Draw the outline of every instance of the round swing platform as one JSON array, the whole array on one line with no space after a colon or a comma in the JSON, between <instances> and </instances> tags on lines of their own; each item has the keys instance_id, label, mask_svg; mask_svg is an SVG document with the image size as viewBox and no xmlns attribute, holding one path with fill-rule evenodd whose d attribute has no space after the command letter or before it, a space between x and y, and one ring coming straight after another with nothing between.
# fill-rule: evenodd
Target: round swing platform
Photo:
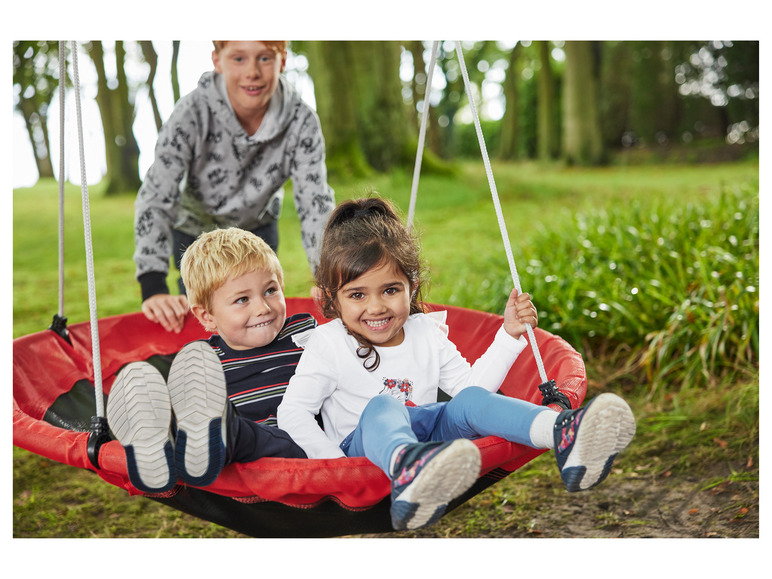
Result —
<instances>
[{"instance_id":1,"label":"round swing platform","mask_svg":"<svg viewBox=\"0 0 772 579\"><path fill-rule=\"evenodd\" d=\"M328 537L355 534L390 532L390 484L385 475L366 458L316 459L263 458L253 463L227 465L214 483L203 489L179 484L166 493L145 496L190 514L253 537ZM69 326L66 339L50 329L13 340L13 445L65 464L93 471L105 481L132 494L143 494L129 483L124 450L118 441L110 439L99 447L96 467L88 454L95 396L90 322ZM166 373L176 352L187 342L207 337L199 323L190 315L181 334L170 334L138 312L98 320L104 390L106 397L119 370L130 361L147 360ZM536 327L534 331L546 372L575 409L580 406L586 392L587 381L582 357L564 340ZM449 511L544 452L489 436L475 441L482 454L482 468L477 484L450 505ZM458 307L432 305L432 309L447 311L451 337L467 360L475 361L486 349L502 322L501 316ZM503 394L542 404L537 366L530 348L526 348L516 361L500 390ZM310 298L287 298L287 315L310 311L324 324Z\"/></svg>"}]
</instances>

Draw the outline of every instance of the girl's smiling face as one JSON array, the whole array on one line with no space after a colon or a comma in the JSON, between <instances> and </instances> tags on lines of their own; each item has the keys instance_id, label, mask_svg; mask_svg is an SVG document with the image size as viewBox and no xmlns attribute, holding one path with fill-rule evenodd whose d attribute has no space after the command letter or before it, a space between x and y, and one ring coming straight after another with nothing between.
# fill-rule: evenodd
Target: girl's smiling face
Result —
<instances>
[{"instance_id":1,"label":"girl's smiling face","mask_svg":"<svg viewBox=\"0 0 772 579\"><path fill-rule=\"evenodd\" d=\"M242 350L265 346L271 343L281 331L286 319L286 304L282 288L275 273L265 270L255 270L235 278L228 278L225 283L213 292L210 312L199 306L193 306L193 312L207 330L218 333L233 350Z\"/></svg>"},{"instance_id":2,"label":"girl's smiling face","mask_svg":"<svg viewBox=\"0 0 772 579\"><path fill-rule=\"evenodd\" d=\"M364 337L376 346L385 347L398 346L404 339L403 326L410 314L411 286L407 278L393 261L386 261L373 267L352 281L340 287L337 293L336 300L341 320L349 330Z\"/></svg>"}]
</instances>

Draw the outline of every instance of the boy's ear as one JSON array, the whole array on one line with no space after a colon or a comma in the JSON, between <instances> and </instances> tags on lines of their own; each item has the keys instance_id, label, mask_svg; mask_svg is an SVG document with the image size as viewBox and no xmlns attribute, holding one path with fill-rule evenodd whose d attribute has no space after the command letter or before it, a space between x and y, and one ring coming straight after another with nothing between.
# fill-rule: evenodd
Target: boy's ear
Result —
<instances>
[{"instance_id":1,"label":"boy's ear","mask_svg":"<svg viewBox=\"0 0 772 579\"><path fill-rule=\"evenodd\" d=\"M206 331L213 333L217 331L216 323L213 316L200 305L191 305L191 310L194 315L199 322L203 326Z\"/></svg>"},{"instance_id":2,"label":"boy's ear","mask_svg":"<svg viewBox=\"0 0 772 579\"><path fill-rule=\"evenodd\" d=\"M219 75L221 73L220 64L220 59L219 54L217 50L213 50L212 53L212 60L214 67L215 73L216 71Z\"/></svg>"},{"instance_id":3,"label":"boy's ear","mask_svg":"<svg viewBox=\"0 0 772 579\"><path fill-rule=\"evenodd\" d=\"M285 68L287 57L287 52L286 50L281 53L281 62L280 73L283 73Z\"/></svg>"}]
</instances>

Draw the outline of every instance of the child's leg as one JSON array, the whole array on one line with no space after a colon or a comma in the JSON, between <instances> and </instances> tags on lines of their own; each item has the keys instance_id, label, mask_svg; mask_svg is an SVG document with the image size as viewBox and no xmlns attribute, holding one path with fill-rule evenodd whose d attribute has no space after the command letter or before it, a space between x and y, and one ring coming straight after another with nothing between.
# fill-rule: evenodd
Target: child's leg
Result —
<instances>
[{"instance_id":1,"label":"child's leg","mask_svg":"<svg viewBox=\"0 0 772 579\"><path fill-rule=\"evenodd\" d=\"M416 435L413 431L407 409L404 405L395 398L387 395L379 395L370 400L360 417L357 427L341 445L347 456L365 456L381 469L391 478L391 468L392 458L399 447L418 442Z\"/></svg>"},{"instance_id":2,"label":"child's leg","mask_svg":"<svg viewBox=\"0 0 772 579\"><path fill-rule=\"evenodd\" d=\"M635 419L627 403L618 396L610 393L601 394L584 407L560 413L523 401L491 393L477 386L464 389L450 401L432 436L433 440L446 440L460 436L471 438L494 435L510 441L538 448L554 448L561 476L569 492L589 489L603 481L608 475L615 458L631 441L635 432Z\"/></svg>"},{"instance_id":3,"label":"child's leg","mask_svg":"<svg viewBox=\"0 0 772 579\"><path fill-rule=\"evenodd\" d=\"M340 445L348 456L366 456L386 473L392 481L391 510L392 524L395 530L416 529L436 522L444 513L449 503L469 489L477 479L480 469L480 453L474 444L467 440L457 440L450 442L419 442L413 429L424 430L429 423L434 423L442 413L444 405L439 404L421 408L419 424L411 424L412 413L399 401L387 395L380 395L372 399L364 410L356 430Z\"/></svg>"},{"instance_id":4,"label":"child's leg","mask_svg":"<svg viewBox=\"0 0 772 579\"><path fill-rule=\"evenodd\" d=\"M197 486L206 486L214 482L224 465L226 452L228 400L226 384L221 362L209 344L203 340L187 344L176 356L169 371L168 386L176 421L175 462L179 477L185 483Z\"/></svg>"},{"instance_id":5,"label":"child's leg","mask_svg":"<svg viewBox=\"0 0 772 579\"><path fill-rule=\"evenodd\" d=\"M295 458L307 458L306 453L292 439L285 431L276 427L259 424L238 415L232 406L228 416L228 435L225 464L229 464L233 462L245 463L254 461L264 457Z\"/></svg>"},{"instance_id":6,"label":"child's leg","mask_svg":"<svg viewBox=\"0 0 772 579\"><path fill-rule=\"evenodd\" d=\"M176 484L177 476L174 464L173 440L171 432L171 405L168 391L162 375L155 367L145 362L134 362L124 367L119 373L113 385L107 400L107 415L109 427L125 449L129 481L140 491L151 493L160 493L168 491Z\"/></svg>"},{"instance_id":7,"label":"child's leg","mask_svg":"<svg viewBox=\"0 0 772 579\"><path fill-rule=\"evenodd\" d=\"M472 439L488 436L498 436L509 441L537 448L552 448L552 428L559 414L553 410L525 401L490 392L480 387L467 387L448 402L444 413L432 434L432 440L451 440L457 438L467 438ZM546 425L546 437L543 432L544 428L533 428L541 423Z\"/></svg>"}]
</instances>

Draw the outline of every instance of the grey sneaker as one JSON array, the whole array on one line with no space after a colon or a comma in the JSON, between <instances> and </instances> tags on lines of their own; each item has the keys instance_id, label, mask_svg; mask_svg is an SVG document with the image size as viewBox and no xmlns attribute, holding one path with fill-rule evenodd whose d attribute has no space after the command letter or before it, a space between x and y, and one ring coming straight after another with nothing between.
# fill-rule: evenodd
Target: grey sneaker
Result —
<instances>
[{"instance_id":1,"label":"grey sneaker","mask_svg":"<svg viewBox=\"0 0 772 579\"><path fill-rule=\"evenodd\" d=\"M125 450L129 480L138 490L148 493L163 493L174 487L177 479L174 463L174 442L171 430L171 403L165 381L156 368L145 362L135 362L127 365L118 374L107 399L107 413L108 425Z\"/></svg>"},{"instance_id":2,"label":"grey sneaker","mask_svg":"<svg viewBox=\"0 0 772 579\"><path fill-rule=\"evenodd\" d=\"M228 398L224 372L218 356L206 341L197 341L188 344L176 355L171 366L167 382L172 406L176 420L175 464L180 480L192 486L206 486L214 482L224 465L226 455Z\"/></svg>"}]
</instances>

